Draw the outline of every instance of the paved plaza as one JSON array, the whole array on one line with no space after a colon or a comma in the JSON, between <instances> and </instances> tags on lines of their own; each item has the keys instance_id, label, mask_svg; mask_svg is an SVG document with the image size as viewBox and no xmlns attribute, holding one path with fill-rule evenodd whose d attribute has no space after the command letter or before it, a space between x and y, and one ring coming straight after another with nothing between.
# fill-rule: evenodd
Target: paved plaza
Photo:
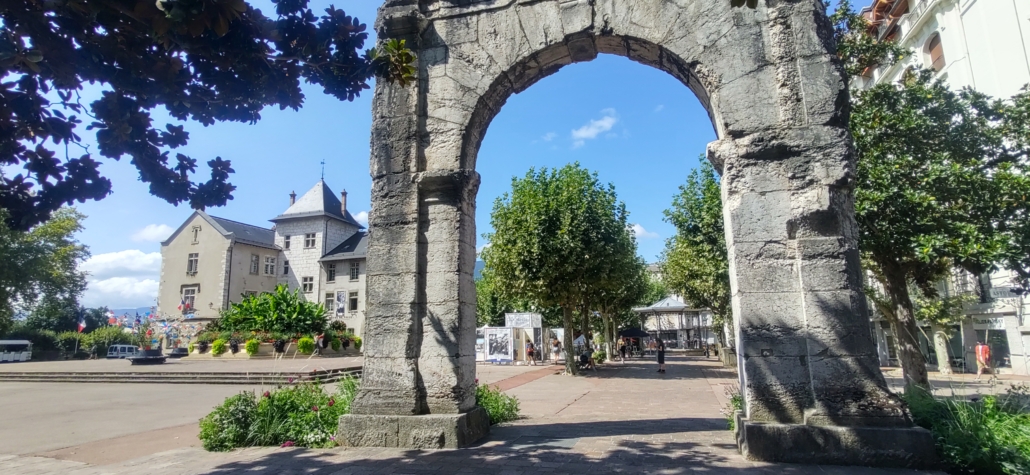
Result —
<instances>
[{"instance_id":1,"label":"paved plaza","mask_svg":"<svg viewBox=\"0 0 1030 475\"><path fill-rule=\"evenodd\" d=\"M162 365L131 365L129 361L122 359L110 359L59 361L34 361L12 364L0 364L0 376L4 373L38 372L59 373L220 373L273 372L292 373L360 366L363 358L355 357L323 358L311 357L248 359L235 360L197 357L190 357L178 359L170 358Z\"/></svg>"},{"instance_id":2,"label":"paved plaza","mask_svg":"<svg viewBox=\"0 0 1030 475\"><path fill-rule=\"evenodd\" d=\"M714 360L690 357L671 357L667 374L659 375L652 361L615 362L577 378L560 375L560 366L478 366L478 378L520 398L524 419L493 428L489 438L474 448L448 451L421 451L371 448L318 450L269 448L244 449L228 453L208 453L199 448L197 421L224 397L249 388L238 386L56 383L0 383L0 441L0 473L35 474L226 474L258 473L277 474L308 473L332 474L443 473L686 473L911 474L924 472L843 467L755 464L741 459L723 416L728 391L736 387L736 373L719 367Z\"/></svg>"}]
</instances>

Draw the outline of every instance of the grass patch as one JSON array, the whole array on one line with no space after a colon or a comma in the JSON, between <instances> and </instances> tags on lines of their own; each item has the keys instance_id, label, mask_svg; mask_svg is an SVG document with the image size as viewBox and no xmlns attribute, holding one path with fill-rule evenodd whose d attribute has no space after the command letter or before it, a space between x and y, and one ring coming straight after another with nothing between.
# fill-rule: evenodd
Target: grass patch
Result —
<instances>
[{"instance_id":1,"label":"grass patch","mask_svg":"<svg viewBox=\"0 0 1030 475\"><path fill-rule=\"evenodd\" d=\"M228 398L200 421L200 439L205 450L212 451L228 451L240 447L284 445L319 448L336 446L335 436L340 416L350 413L350 406L359 386L355 378L347 378L337 383L337 391L329 394L318 384L308 383L292 385L265 392L259 395L253 392L245 392Z\"/></svg>"},{"instance_id":2,"label":"grass patch","mask_svg":"<svg viewBox=\"0 0 1030 475\"><path fill-rule=\"evenodd\" d=\"M1030 416L1027 412L1027 403L1030 390L1027 386L1016 386L999 396L988 395L971 400L935 397L926 391L915 389L907 390L904 398L909 406L916 424L931 431L936 441L937 451L944 461L949 464L951 473L972 473L990 475L1019 475L1030 474Z\"/></svg>"},{"instance_id":3,"label":"grass patch","mask_svg":"<svg viewBox=\"0 0 1030 475\"><path fill-rule=\"evenodd\" d=\"M727 421L729 431L735 431L735 413L743 410L743 399L739 387L733 386L734 387L727 388L725 393L729 400L726 408L722 411Z\"/></svg>"},{"instance_id":4,"label":"grass patch","mask_svg":"<svg viewBox=\"0 0 1030 475\"><path fill-rule=\"evenodd\" d=\"M519 402L517 398L505 394L499 390L486 384L477 385L476 394L476 400L477 404L485 409L489 415L491 425L506 422L517 420L520 416L520 411Z\"/></svg>"}]
</instances>

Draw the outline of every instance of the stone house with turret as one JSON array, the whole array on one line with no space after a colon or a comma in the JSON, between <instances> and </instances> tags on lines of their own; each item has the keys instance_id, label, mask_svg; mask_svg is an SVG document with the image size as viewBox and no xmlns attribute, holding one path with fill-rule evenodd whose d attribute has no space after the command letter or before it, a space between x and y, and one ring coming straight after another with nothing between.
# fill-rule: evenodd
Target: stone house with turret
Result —
<instances>
[{"instance_id":1,"label":"stone house with turret","mask_svg":"<svg viewBox=\"0 0 1030 475\"><path fill-rule=\"evenodd\" d=\"M158 315L184 314L201 321L217 318L220 311L247 295L270 291L278 284L286 284L291 291L299 289L305 300L323 303L331 320L341 320L358 335L362 334L364 323L366 232L347 209L347 191L337 195L321 180L298 200L296 193L290 193L289 207L273 219L270 229L211 216L202 211L196 211L161 245L162 265L158 302Z\"/></svg>"}]
</instances>

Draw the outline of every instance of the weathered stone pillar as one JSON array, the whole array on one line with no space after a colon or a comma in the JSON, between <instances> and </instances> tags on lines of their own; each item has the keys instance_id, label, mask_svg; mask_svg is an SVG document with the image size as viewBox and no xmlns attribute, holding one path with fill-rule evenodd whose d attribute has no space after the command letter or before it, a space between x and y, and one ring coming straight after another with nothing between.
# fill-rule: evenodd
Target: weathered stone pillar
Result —
<instances>
[{"instance_id":1,"label":"weathered stone pillar","mask_svg":"<svg viewBox=\"0 0 1030 475\"><path fill-rule=\"evenodd\" d=\"M738 423L738 440L745 455L752 459L817 463L900 465L923 465L933 458L933 442L927 431L914 427L902 401L889 391L880 370L865 310L853 199L854 173L850 138L845 128L828 126L786 128L736 139L725 139L709 145L709 158L723 166L722 184L739 373L746 408Z\"/></svg>"},{"instance_id":2,"label":"weathered stone pillar","mask_svg":"<svg viewBox=\"0 0 1030 475\"><path fill-rule=\"evenodd\" d=\"M437 449L467 446L489 432L489 417L483 409L475 406L475 292L472 277L475 259L474 202L480 179L474 171L424 172L425 81L406 86L379 80L374 95L371 153L372 201L369 223L364 366L361 386L350 413L341 418L338 439L343 445ZM404 38L416 51L425 22L414 1L390 0L381 8L377 26L381 38Z\"/></svg>"}]
</instances>

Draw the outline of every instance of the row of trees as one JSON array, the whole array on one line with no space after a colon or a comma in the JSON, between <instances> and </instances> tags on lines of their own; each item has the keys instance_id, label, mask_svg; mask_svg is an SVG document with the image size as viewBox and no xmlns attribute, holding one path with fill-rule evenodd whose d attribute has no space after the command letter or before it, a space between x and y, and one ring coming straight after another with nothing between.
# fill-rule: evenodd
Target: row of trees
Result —
<instances>
[{"instance_id":1,"label":"row of trees","mask_svg":"<svg viewBox=\"0 0 1030 475\"><path fill-rule=\"evenodd\" d=\"M483 236L491 243L482 253L485 266L483 277L477 284L481 323L499 324L505 311L531 310L543 313L546 324L565 328L563 347L573 349L573 330L589 333L593 325L591 317L596 316L610 355L617 330L635 305L640 304L652 288L644 261L638 256L635 237L628 224L628 213L611 184L601 184L597 176L576 163L557 169L530 170L525 177L512 179L512 191L495 200L491 218L493 232ZM572 357L565 362L569 373L576 374L577 368Z\"/></svg>"},{"instance_id":2,"label":"row of trees","mask_svg":"<svg viewBox=\"0 0 1030 475\"><path fill-rule=\"evenodd\" d=\"M850 126L857 152L856 212L864 267L878 283L865 289L873 304L892 324L907 385L928 386L926 360L920 349L918 320L932 324L941 369L948 372L946 326L960 318L964 298L940 295L936 285L956 268L978 276L1002 269L1013 271L1024 291L1030 290L1030 91L1025 90L1007 101L994 100L973 90L951 91L932 71L910 70L900 83L886 83L852 94ZM671 289L695 304L711 307L717 318L729 318L729 282L718 179L706 162L690 176L665 218L677 227L677 235L668 241L662 260L663 274ZM892 64L909 53L892 42L880 42L868 35L868 23L844 0L831 17L841 60L850 79L879 64Z\"/></svg>"}]
</instances>

